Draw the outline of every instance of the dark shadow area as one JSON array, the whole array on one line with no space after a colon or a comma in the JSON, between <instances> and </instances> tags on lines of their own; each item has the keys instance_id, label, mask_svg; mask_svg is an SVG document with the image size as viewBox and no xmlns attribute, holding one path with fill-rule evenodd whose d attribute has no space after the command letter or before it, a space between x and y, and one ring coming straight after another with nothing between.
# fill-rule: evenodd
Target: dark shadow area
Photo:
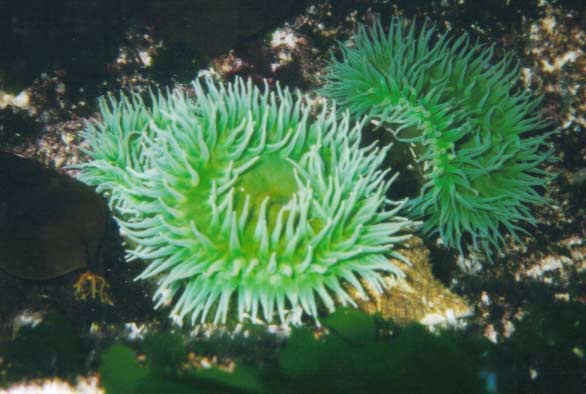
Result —
<instances>
[{"instance_id":1,"label":"dark shadow area","mask_svg":"<svg viewBox=\"0 0 586 394\"><path fill-rule=\"evenodd\" d=\"M154 72L164 83L172 77L187 81L192 80L194 71L204 66L216 56L236 47L244 41L253 41L286 19L302 11L309 1L285 0L200 0L196 1L184 0L150 0L148 4L148 23L153 26L155 33L163 39L166 47L154 61Z\"/></svg>"},{"instance_id":2,"label":"dark shadow area","mask_svg":"<svg viewBox=\"0 0 586 394\"><path fill-rule=\"evenodd\" d=\"M10 92L15 92L30 84L41 73L57 68L66 69L71 77L71 82L83 86L104 76L106 72L106 64L112 61L117 54L118 41L122 33L127 26L130 14L140 10L142 1L131 1L102 0L90 2L74 0L35 0L15 1L1 0L0 5L0 35L2 39L0 50L0 88Z\"/></svg>"},{"instance_id":3,"label":"dark shadow area","mask_svg":"<svg viewBox=\"0 0 586 394\"><path fill-rule=\"evenodd\" d=\"M31 140L36 136L40 134L40 126L34 118L25 111L14 107L8 107L4 109L0 109L0 152L23 144Z\"/></svg>"}]
</instances>

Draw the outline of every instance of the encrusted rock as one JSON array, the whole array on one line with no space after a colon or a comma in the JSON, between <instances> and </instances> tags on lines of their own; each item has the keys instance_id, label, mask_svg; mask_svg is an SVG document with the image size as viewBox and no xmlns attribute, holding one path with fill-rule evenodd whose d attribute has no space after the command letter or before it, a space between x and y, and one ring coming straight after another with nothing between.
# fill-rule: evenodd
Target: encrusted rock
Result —
<instances>
[{"instance_id":1,"label":"encrusted rock","mask_svg":"<svg viewBox=\"0 0 586 394\"><path fill-rule=\"evenodd\" d=\"M393 260L393 263L400 267L406 274L406 278L396 278L388 275L385 279L389 287L382 294L378 294L375 290L363 284L367 290L370 300L361 300L359 295L356 291L348 290L350 294L364 311L372 314L380 312L384 318L400 323L417 322L427 325L433 325L445 323L452 324L459 318L470 315L473 311L463 298L452 292L433 276L429 256L429 252L425 247L421 239L414 237L409 242L411 248L400 252L413 264L410 266L398 260Z\"/></svg>"}]
</instances>

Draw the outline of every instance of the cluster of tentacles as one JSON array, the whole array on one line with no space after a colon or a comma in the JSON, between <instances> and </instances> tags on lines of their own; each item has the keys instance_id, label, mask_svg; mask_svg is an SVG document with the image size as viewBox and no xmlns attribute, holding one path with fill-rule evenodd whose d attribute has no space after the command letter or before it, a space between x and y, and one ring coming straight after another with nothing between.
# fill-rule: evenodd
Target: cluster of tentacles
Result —
<instances>
[{"instance_id":1,"label":"cluster of tentacles","mask_svg":"<svg viewBox=\"0 0 586 394\"><path fill-rule=\"evenodd\" d=\"M241 78L225 86L207 79L194 82L194 98L178 91L168 96L154 94L148 107L138 95L101 101L102 122L88 126L85 136L91 161L81 166L80 178L108 195L125 236L135 244L128 257L151 261L139 278L159 277L159 288L155 295L160 304L175 296L173 315L180 319L190 315L192 321L206 321L213 310L213 321L226 321L230 303L235 301L238 320L261 317L270 322L276 313L281 321L295 320L299 313L286 317L288 311L301 310L310 316L318 316L318 301L330 310L337 304L355 304L342 285L343 280L367 297L359 279L365 280L372 288L383 290L382 272L401 273L388 257L400 257L393 248L409 235L399 234L411 223L396 214L405 202L390 202L385 195L393 180L380 166L389 148L360 147L361 123L352 123L348 114L339 117L333 109L325 107L314 117L306 97L283 90L259 89Z\"/></svg>"},{"instance_id":2,"label":"cluster of tentacles","mask_svg":"<svg viewBox=\"0 0 586 394\"><path fill-rule=\"evenodd\" d=\"M402 258L395 250L409 235L405 233L414 223L400 215L401 210L422 221L425 232L438 234L447 246L459 248L468 241L486 251L503 246L506 233L518 238L524 223L535 224L530 205L547 203L539 192L552 175L541 168L552 153L545 143L544 123L536 112L540 101L515 88L518 70L510 55L495 61L493 48L471 43L466 35L453 38L448 33L437 35L436 28L393 18L387 30L378 22L368 29L361 25L351 43L343 46L341 60L333 59L320 92L336 103L317 110L307 96L278 88L261 90L245 79L222 85L207 78L194 81L192 96L180 91L166 94L152 93L147 101L138 95L104 98L100 103L102 120L89 125L85 133L90 161L80 166L80 178L107 195L125 236L130 242L129 259L143 259L150 263L139 279L158 277L157 298L161 304L173 299L173 316L180 320L225 322L234 302L236 319L298 321L301 314L318 317L320 304L330 311L338 304L355 304L346 291L349 285L366 298L363 284L382 292L384 273L403 275L390 258ZM399 142L412 144L423 180L418 196L412 201L391 201L387 196L394 177L381 165L391 147L361 146L361 133L366 119L373 119L391 131ZM335 105L348 111L337 113Z\"/></svg>"},{"instance_id":3,"label":"cluster of tentacles","mask_svg":"<svg viewBox=\"0 0 586 394\"><path fill-rule=\"evenodd\" d=\"M491 248L502 248L507 233L518 239L523 224L535 224L535 219L530 210L530 204L546 204L546 200L539 192L552 176L541 167L552 156L552 150L546 143L547 133L542 132L546 124L537 111L540 100L517 88L519 70L510 54L495 60L494 48L471 43L467 35L453 37L448 33L439 34L433 26L424 25L419 27L400 18L393 18L386 31L378 20L370 29L360 26L351 43L342 47L342 59L332 61L321 92L357 116L368 116L387 126L399 141L414 144L415 159L422 169L423 182L419 195L411 205L412 216L424 219L423 229L428 233L438 233L447 246L460 248L466 239L490 253Z\"/></svg>"}]
</instances>

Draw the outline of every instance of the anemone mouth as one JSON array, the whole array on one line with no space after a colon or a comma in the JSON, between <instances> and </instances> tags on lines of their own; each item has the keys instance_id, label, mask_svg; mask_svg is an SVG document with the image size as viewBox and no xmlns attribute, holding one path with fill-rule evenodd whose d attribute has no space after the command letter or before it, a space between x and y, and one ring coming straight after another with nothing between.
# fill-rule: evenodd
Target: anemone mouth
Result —
<instances>
[{"instance_id":1,"label":"anemone mouth","mask_svg":"<svg viewBox=\"0 0 586 394\"><path fill-rule=\"evenodd\" d=\"M519 241L517 234L524 232L519 223L536 223L529 209L530 204L545 204L549 202L534 190L544 186L552 176L538 167L552 155L552 149L545 142L546 135L533 132L542 131L546 124L536 113L539 100L515 88L519 68L510 54L495 61L493 47L470 43L468 35L452 38L446 32L438 35L434 26L412 23L408 27L402 18L392 18L386 31L378 20L368 29L360 25L352 46L343 46L341 62L333 58L321 93L357 115L367 115L392 128L398 141L417 144L417 161L423 165L424 181L418 196L411 205L412 216L425 218L423 230L429 233L438 233L447 246L461 248L464 236L469 235L473 242L490 255L492 248L500 249L504 243L503 234L509 233Z\"/></svg>"},{"instance_id":2,"label":"anemone mouth","mask_svg":"<svg viewBox=\"0 0 586 394\"><path fill-rule=\"evenodd\" d=\"M389 148L360 147L360 123L351 125L349 114L337 115L335 109L324 107L315 118L305 96L280 89L264 91L241 79L225 86L206 78L194 81L195 99L178 92L167 97L153 96L153 107L148 110L138 96L102 104L103 122L89 127L84 134L91 147L87 152L93 160L82 167L81 179L109 193L125 235L136 243L128 256L151 261L139 279L157 277L159 286L155 295L159 306L171 298L174 306L171 314L180 320L191 315L191 322L207 320L212 314L214 322L226 321L230 303L236 304L235 313L239 320L249 317L270 321L276 316L286 322L288 310L296 309L317 318L319 304L331 310L338 304L355 304L339 282L346 281L366 297L359 277L380 291L384 285L381 273L403 274L387 257L400 257L392 247L409 237L403 233L412 223L397 214L405 202L389 201L385 195L392 182L387 170L378 169ZM126 148L121 148L119 141L130 141Z\"/></svg>"},{"instance_id":3,"label":"anemone mouth","mask_svg":"<svg viewBox=\"0 0 586 394\"><path fill-rule=\"evenodd\" d=\"M279 211L285 206L290 203L299 190L295 178L293 165L277 153L268 153L258 160L250 170L240 176L235 185L237 210L242 211L246 198L249 198L252 207L250 211L258 213L264 200L267 199L268 203L268 229L274 228L275 222Z\"/></svg>"}]
</instances>

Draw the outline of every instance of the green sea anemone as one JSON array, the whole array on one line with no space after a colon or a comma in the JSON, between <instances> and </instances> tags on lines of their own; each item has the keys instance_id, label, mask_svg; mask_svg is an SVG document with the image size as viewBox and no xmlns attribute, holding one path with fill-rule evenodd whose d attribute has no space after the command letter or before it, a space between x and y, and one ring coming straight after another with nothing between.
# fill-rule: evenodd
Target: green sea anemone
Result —
<instances>
[{"instance_id":1,"label":"green sea anemone","mask_svg":"<svg viewBox=\"0 0 586 394\"><path fill-rule=\"evenodd\" d=\"M355 287L366 298L359 277L381 291L383 286L382 273L403 274L388 258L399 257L393 246L409 237L403 232L411 222L397 215L405 201L393 202L385 195L394 178L379 167L389 148L360 147L361 123L351 124L350 115L337 116L334 109L324 107L315 117L307 97L278 88L272 93L266 85L264 91L241 79L225 86L208 79L194 81L194 98L178 91L168 95L152 94L150 110L139 96L102 99L100 106L103 120L89 125L84 133L91 161L81 166L80 178L108 195L124 235L135 244L128 257L147 260L151 263L138 278L158 277L157 306L174 299L173 317L182 320L190 314L192 324L213 315L213 322L226 322L230 302L236 302L237 318L242 321L246 316L271 321L276 311L281 321L292 321L303 313L317 318L319 304L332 311L336 304L355 304L344 289L343 282Z\"/></svg>"},{"instance_id":2,"label":"green sea anemone","mask_svg":"<svg viewBox=\"0 0 586 394\"><path fill-rule=\"evenodd\" d=\"M422 182L420 193L411 206L415 217L425 217L424 230L428 233L438 233L446 245L461 248L464 239L469 238L489 254L492 247L500 249L504 243L504 234L510 234L519 241L518 232L524 232L520 223L534 224L536 220L530 211L530 204L544 204L548 201L537 192L552 176L539 167L553 155L545 140L549 134L541 132L546 125L537 112L540 100L532 98L530 93L516 88L519 68L510 53L496 61L493 47L471 43L468 36L451 37L448 33L436 34L435 28L427 25L417 28L414 22L409 26L402 18L393 18L387 31L378 20L370 29L360 26L351 43L343 46L341 60L332 59L321 93L358 116L367 115L392 130L397 140L413 144L417 162L421 167Z\"/></svg>"}]
</instances>

